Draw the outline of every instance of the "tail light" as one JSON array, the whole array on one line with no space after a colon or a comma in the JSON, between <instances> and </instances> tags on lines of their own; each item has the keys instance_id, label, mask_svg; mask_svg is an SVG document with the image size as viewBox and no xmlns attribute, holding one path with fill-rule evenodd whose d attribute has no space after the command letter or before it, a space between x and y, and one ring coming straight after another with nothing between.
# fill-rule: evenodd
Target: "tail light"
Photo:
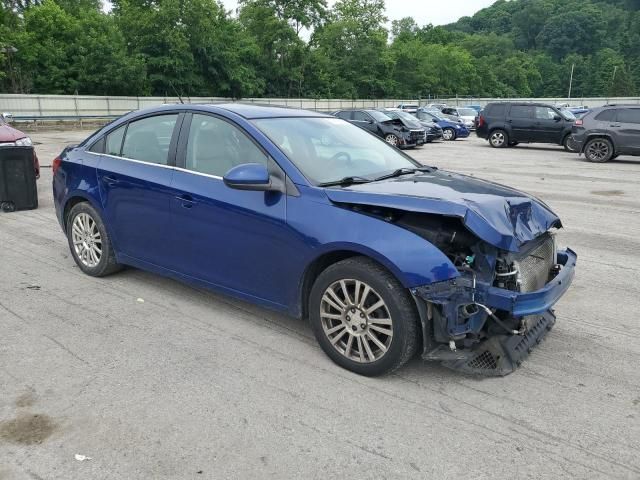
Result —
<instances>
[{"instance_id":1,"label":"tail light","mask_svg":"<svg viewBox=\"0 0 640 480\"><path fill-rule=\"evenodd\" d=\"M52 165L52 170L54 176L61 165L62 162L60 158L61 157L57 157L53 160Z\"/></svg>"},{"instance_id":2,"label":"tail light","mask_svg":"<svg viewBox=\"0 0 640 480\"><path fill-rule=\"evenodd\" d=\"M583 120L581 119L576 119L576 120L574 124L574 125L578 126L582 126L583 124Z\"/></svg>"},{"instance_id":3,"label":"tail light","mask_svg":"<svg viewBox=\"0 0 640 480\"><path fill-rule=\"evenodd\" d=\"M485 120L483 116L481 114L478 118L477 122L477 126L480 127L484 126L485 124Z\"/></svg>"}]
</instances>

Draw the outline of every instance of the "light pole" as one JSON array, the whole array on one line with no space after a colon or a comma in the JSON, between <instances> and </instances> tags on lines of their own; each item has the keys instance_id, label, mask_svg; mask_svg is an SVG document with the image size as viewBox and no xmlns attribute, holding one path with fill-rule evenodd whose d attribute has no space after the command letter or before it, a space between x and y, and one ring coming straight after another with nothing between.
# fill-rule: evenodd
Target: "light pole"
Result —
<instances>
[{"instance_id":1,"label":"light pole","mask_svg":"<svg viewBox=\"0 0 640 480\"><path fill-rule=\"evenodd\" d=\"M570 79L568 97L568 101L572 100L571 99L572 85L573 76L574 72L575 63L573 63L571 69Z\"/></svg>"}]
</instances>

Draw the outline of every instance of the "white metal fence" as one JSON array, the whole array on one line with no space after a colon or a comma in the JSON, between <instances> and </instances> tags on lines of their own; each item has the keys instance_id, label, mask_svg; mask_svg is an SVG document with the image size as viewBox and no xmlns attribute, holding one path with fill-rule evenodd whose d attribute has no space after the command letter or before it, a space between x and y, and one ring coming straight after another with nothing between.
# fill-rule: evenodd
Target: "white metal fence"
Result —
<instances>
[{"instance_id":1,"label":"white metal fence","mask_svg":"<svg viewBox=\"0 0 640 480\"><path fill-rule=\"evenodd\" d=\"M50 119L107 117L118 116L133 110L169 103L180 103L178 97L127 97L105 96L0 94L0 113L5 112L11 113L17 119ZM245 103L258 103L325 111L333 111L346 108L371 108L390 107L405 103L424 105L428 103L444 103L457 106L468 105L484 105L489 102L510 100L525 101L539 101L554 104L565 103L595 107L611 103L623 103L640 104L640 98L577 98L569 100L565 98L528 98L508 99L456 97L439 99L361 99L357 100L341 99L298 99L252 98L240 100ZM210 103L233 102L233 99L216 97L186 97L182 99L185 103Z\"/></svg>"}]
</instances>

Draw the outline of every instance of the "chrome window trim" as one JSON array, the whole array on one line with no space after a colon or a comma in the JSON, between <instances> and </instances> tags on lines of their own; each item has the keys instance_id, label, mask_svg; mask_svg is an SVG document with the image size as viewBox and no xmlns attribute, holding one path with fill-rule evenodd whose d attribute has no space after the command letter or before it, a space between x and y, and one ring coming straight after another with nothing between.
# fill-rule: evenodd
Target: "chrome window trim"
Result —
<instances>
[{"instance_id":1,"label":"chrome window trim","mask_svg":"<svg viewBox=\"0 0 640 480\"><path fill-rule=\"evenodd\" d=\"M145 165L165 168L179 171L197 175L211 178L219 180L223 180L223 177L204 173L194 171L172 165L168 165L153 163L146 161L134 159L127 157L119 156L108 154L98 154L103 156L127 161Z\"/></svg>"}]
</instances>

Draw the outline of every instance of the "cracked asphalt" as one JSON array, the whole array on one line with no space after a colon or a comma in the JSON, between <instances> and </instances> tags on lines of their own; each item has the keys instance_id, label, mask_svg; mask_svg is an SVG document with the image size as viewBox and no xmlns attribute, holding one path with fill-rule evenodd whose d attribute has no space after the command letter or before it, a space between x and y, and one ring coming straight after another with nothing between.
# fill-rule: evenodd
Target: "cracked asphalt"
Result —
<instances>
[{"instance_id":1,"label":"cracked asphalt","mask_svg":"<svg viewBox=\"0 0 640 480\"><path fill-rule=\"evenodd\" d=\"M65 144L80 141L89 131L41 132L32 134L42 165L39 210L0 214L0 479L199 479L294 478L415 479L470 478L477 479L640 478L640 178L640 158L622 157L606 165L592 164L557 147L540 145L494 150L476 138L429 145L409 153L424 163L508 184L541 197L561 216L566 228L559 233L559 243L577 250L580 259L574 285L557 306L558 324L516 373L504 378L473 379L417 359L391 376L375 379L363 378L336 367L319 349L306 322L288 318L260 308L132 268L100 280L83 275L74 264L52 210L50 162Z\"/></svg>"}]
</instances>

